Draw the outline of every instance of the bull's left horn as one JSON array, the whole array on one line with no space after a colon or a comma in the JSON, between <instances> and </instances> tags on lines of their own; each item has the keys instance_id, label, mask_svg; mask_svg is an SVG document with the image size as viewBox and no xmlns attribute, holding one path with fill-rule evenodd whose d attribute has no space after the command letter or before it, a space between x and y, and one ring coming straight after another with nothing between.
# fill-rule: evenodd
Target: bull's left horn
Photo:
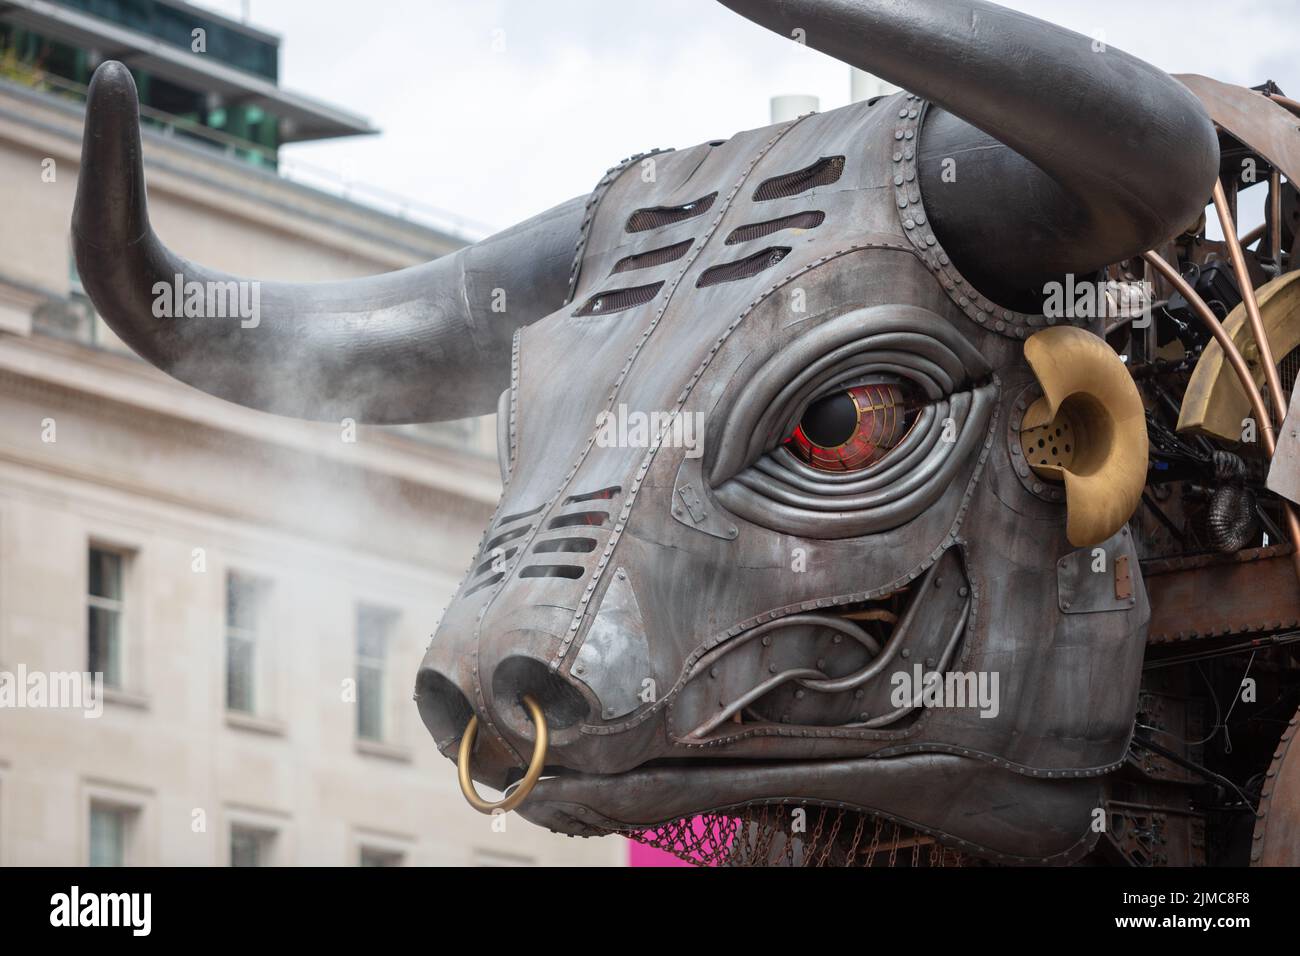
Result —
<instances>
[{"instance_id":1,"label":"bull's left horn","mask_svg":"<svg viewBox=\"0 0 1300 956\"><path fill-rule=\"evenodd\" d=\"M1054 327L1038 332L1025 342L1025 356L1042 389L1044 396L1029 407L1021 423L1021 448L1027 464L1044 479L1064 482L1067 502L1067 538L1076 547L1090 547L1105 541L1123 527L1138 507L1147 478L1148 446L1144 406L1126 366L1102 339L1078 328Z\"/></svg>"},{"instance_id":2,"label":"bull's left horn","mask_svg":"<svg viewBox=\"0 0 1300 956\"><path fill-rule=\"evenodd\" d=\"M88 92L82 159L72 223L73 245L80 277L97 310L120 337L146 360L190 385L242 405L301 418L386 423L446 420L491 412L508 381L512 333L563 305L584 215L585 199L573 200L477 244L419 266L368 278L307 284L258 282L216 272L176 256L153 233L147 212L136 89L127 67L109 60L97 69ZM211 289L229 307L231 294L239 297L238 315L163 317L193 292Z\"/></svg>"}]
</instances>

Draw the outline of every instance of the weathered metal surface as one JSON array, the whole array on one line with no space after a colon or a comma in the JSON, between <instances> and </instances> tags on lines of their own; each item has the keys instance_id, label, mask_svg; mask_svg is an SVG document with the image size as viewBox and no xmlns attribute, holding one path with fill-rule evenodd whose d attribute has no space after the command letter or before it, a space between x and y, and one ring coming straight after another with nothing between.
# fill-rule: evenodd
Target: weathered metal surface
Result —
<instances>
[{"instance_id":1,"label":"weathered metal surface","mask_svg":"<svg viewBox=\"0 0 1300 956\"><path fill-rule=\"evenodd\" d=\"M1267 487L1275 493L1300 505L1300 387L1295 387L1292 393L1290 406L1286 417L1277 435L1277 443L1267 478Z\"/></svg>"},{"instance_id":2,"label":"weathered metal surface","mask_svg":"<svg viewBox=\"0 0 1300 956\"><path fill-rule=\"evenodd\" d=\"M703 477L700 457L684 457L675 480L675 497L671 512L674 519L703 533L727 540L734 539L738 533L738 529L713 499L712 493Z\"/></svg>"},{"instance_id":3,"label":"weathered metal surface","mask_svg":"<svg viewBox=\"0 0 1300 956\"><path fill-rule=\"evenodd\" d=\"M1300 711L1287 724L1265 776L1250 853L1251 866L1300 866L1300 747L1293 745L1300 730Z\"/></svg>"},{"instance_id":4,"label":"weathered metal surface","mask_svg":"<svg viewBox=\"0 0 1300 956\"><path fill-rule=\"evenodd\" d=\"M1297 585L1289 545L1242 551L1234 555L1213 555L1142 563L1153 613L1147 641L1153 646L1218 636L1274 632L1300 626L1300 589Z\"/></svg>"},{"instance_id":5,"label":"weathered metal surface","mask_svg":"<svg viewBox=\"0 0 1300 956\"><path fill-rule=\"evenodd\" d=\"M1073 551L1057 560L1057 582L1058 606L1063 614L1086 614L1111 611L1127 611L1134 607L1137 601L1131 569L1137 558L1129 529L1123 528L1108 540L1095 547Z\"/></svg>"},{"instance_id":6,"label":"weathered metal surface","mask_svg":"<svg viewBox=\"0 0 1300 956\"><path fill-rule=\"evenodd\" d=\"M1189 88L1201 101L1214 122L1261 155L1285 174L1292 183L1300 182L1300 137L1297 133L1296 118L1287 110L1264 94L1248 88L1230 84L1197 74L1175 74L1174 78Z\"/></svg>"},{"instance_id":7,"label":"weathered metal surface","mask_svg":"<svg viewBox=\"0 0 1300 956\"><path fill-rule=\"evenodd\" d=\"M609 720L630 714L654 696L645 696L647 680L651 672L651 662L645 627L635 593L625 569L619 568L606 592L586 639L575 660L573 675L590 687L598 700L602 717Z\"/></svg>"}]
</instances>

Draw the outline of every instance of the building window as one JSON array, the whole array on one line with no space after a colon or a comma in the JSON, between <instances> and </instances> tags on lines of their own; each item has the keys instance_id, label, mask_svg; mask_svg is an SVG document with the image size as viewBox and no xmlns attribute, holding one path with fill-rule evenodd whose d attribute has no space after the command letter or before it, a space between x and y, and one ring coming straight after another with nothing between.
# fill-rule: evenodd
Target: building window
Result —
<instances>
[{"instance_id":1,"label":"building window","mask_svg":"<svg viewBox=\"0 0 1300 956\"><path fill-rule=\"evenodd\" d=\"M262 867L271 865L276 833L272 830L237 824L231 826L230 837L230 867Z\"/></svg>"},{"instance_id":2,"label":"building window","mask_svg":"<svg viewBox=\"0 0 1300 956\"><path fill-rule=\"evenodd\" d=\"M359 853L359 866L364 867L399 867L404 865L405 856L403 852L362 846Z\"/></svg>"},{"instance_id":3,"label":"building window","mask_svg":"<svg viewBox=\"0 0 1300 956\"><path fill-rule=\"evenodd\" d=\"M136 811L130 807L92 802L90 810L89 843L89 865L93 867L121 867L127 865L129 849Z\"/></svg>"},{"instance_id":4,"label":"building window","mask_svg":"<svg viewBox=\"0 0 1300 956\"><path fill-rule=\"evenodd\" d=\"M362 605L357 608L356 634L357 733L358 738L381 742L385 736L385 683L387 646L398 617L395 611Z\"/></svg>"},{"instance_id":5,"label":"building window","mask_svg":"<svg viewBox=\"0 0 1300 956\"><path fill-rule=\"evenodd\" d=\"M92 673L102 673L105 687L121 688L123 684L123 651L124 583L127 554L91 546L89 554L88 595L88 670Z\"/></svg>"},{"instance_id":6,"label":"building window","mask_svg":"<svg viewBox=\"0 0 1300 956\"><path fill-rule=\"evenodd\" d=\"M255 713L258 705L258 654L265 655L264 634L265 605L269 587L268 582L245 575L232 572L226 576L226 705L228 710L250 714Z\"/></svg>"}]
</instances>

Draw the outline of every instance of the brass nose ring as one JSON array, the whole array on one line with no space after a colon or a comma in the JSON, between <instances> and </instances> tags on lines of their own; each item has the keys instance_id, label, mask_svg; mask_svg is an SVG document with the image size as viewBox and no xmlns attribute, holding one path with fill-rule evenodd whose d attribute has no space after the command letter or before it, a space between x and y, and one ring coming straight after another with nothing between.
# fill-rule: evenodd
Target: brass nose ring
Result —
<instances>
[{"instance_id":1,"label":"brass nose ring","mask_svg":"<svg viewBox=\"0 0 1300 956\"><path fill-rule=\"evenodd\" d=\"M477 793L470 772L471 754L477 731L478 716L472 716L460 741L457 764L460 787L466 799L472 807L482 813L509 812L522 804L532 791L542 774L548 747L548 730L544 715L539 705L530 695L524 695L522 699L536 728L536 737L533 752L526 773L516 788L506 798L496 802L485 801Z\"/></svg>"}]
</instances>

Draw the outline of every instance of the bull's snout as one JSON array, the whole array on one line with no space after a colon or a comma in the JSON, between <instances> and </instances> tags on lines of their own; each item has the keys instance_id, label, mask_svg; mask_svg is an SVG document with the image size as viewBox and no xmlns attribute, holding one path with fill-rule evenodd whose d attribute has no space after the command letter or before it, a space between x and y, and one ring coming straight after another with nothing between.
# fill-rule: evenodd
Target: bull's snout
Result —
<instances>
[{"instance_id":1,"label":"bull's snout","mask_svg":"<svg viewBox=\"0 0 1300 956\"><path fill-rule=\"evenodd\" d=\"M551 736L552 755L561 760L567 744L576 734L564 733L590 718L592 706L578 685L565 674L551 670L547 660L526 653L512 652L493 665L483 666L482 656L469 649L466 656L479 658L467 666L463 655L455 668L443 668L427 660L417 680L416 699L423 720L443 752L450 756L473 716L480 721L476 768L486 759L486 770L495 757L511 767L519 767L519 756L526 758L536 738L536 725L524 698L532 698L541 713Z\"/></svg>"}]
</instances>

